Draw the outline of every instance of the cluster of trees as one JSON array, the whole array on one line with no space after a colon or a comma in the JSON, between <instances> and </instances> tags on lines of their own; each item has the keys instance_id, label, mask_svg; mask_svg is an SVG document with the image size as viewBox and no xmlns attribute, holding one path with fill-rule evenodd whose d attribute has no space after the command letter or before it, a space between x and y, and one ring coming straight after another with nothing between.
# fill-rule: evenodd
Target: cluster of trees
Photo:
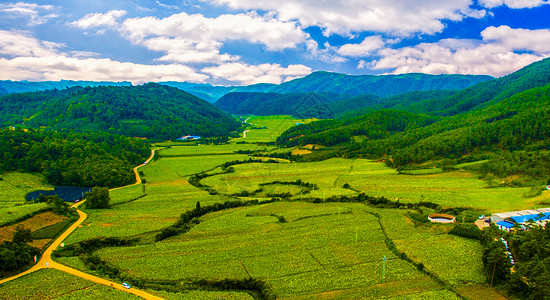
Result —
<instances>
[{"instance_id":1,"label":"cluster of trees","mask_svg":"<svg viewBox=\"0 0 550 300\"><path fill-rule=\"evenodd\" d=\"M534 226L530 230L508 233L500 231L494 227L489 230L485 230L481 240L484 248L483 255L483 260L487 277L490 282L504 289L514 296L525 299L550 299L550 222L545 226ZM508 242L509 250L512 254L515 262L514 267L514 271L511 270L512 265L506 251L504 243L497 237L501 236Z\"/></svg>"},{"instance_id":2,"label":"cluster of trees","mask_svg":"<svg viewBox=\"0 0 550 300\"><path fill-rule=\"evenodd\" d=\"M3 277L15 271L20 271L33 261L33 257L40 254L40 250L27 244L28 243L32 242L31 230L18 227L17 228L11 241L5 241L0 244L0 277Z\"/></svg>"},{"instance_id":3,"label":"cluster of trees","mask_svg":"<svg viewBox=\"0 0 550 300\"><path fill-rule=\"evenodd\" d=\"M104 187L93 187L91 191L87 193L86 194L86 207L89 208L95 209L96 208L108 208L111 200L110 197L108 188Z\"/></svg>"},{"instance_id":4,"label":"cluster of trees","mask_svg":"<svg viewBox=\"0 0 550 300\"><path fill-rule=\"evenodd\" d=\"M148 144L144 141L101 132L91 132L81 133L65 131L33 130L18 129L0 129L0 171L42 172L52 185L80 186L103 186L112 187L130 184L135 178L132 172L132 168L146 159L150 153Z\"/></svg>"},{"instance_id":5,"label":"cluster of trees","mask_svg":"<svg viewBox=\"0 0 550 300\"><path fill-rule=\"evenodd\" d=\"M166 140L190 134L206 137L226 136L240 128L240 124L225 113L211 104L201 99L176 88L151 83L140 86L118 87L107 86L97 87L74 87L69 89L7 95L0 98L0 124L9 125L23 123L27 126L34 128L44 126L57 129L90 130L99 130L131 137L142 137Z\"/></svg>"}]
</instances>

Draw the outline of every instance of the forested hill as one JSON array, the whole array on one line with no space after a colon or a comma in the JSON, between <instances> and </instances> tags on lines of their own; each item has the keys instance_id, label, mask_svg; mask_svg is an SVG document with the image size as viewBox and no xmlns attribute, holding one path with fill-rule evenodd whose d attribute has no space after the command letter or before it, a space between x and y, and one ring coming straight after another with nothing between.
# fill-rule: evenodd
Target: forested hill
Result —
<instances>
[{"instance_id":1,"label":"forested hill","mask_svg":"<svg viewBox=\"0 0 550 300\"><path fill-rule=\"evenodd\" d=\"M239 128L240 124L224 112L207 102L190 94L175 88L152 83L140 86L118 87L103 86L91 88L74 87L64 90L52 90L41 92L13 94L0 97L0 124L7 126L22 124L26 127L36 128L42 126L57 129L67 128L77 130L100 130L132 137L143 137L157 139L174 139L183 135L197 135L206 137L227 135Z\"/></svg>"},{"instance_id":2,"label":"forested hill","mask_svg":"<svg viewBox=\"0 0 550 300\"><path fill-rule=\"evenodd\" d=\"M85 81L59 80L61 81L48 81L36 82L22 81L0 80L0 95L7 94L17 93L32 92L48 90L55 89L64 89L77 86L89 86L93 87L98 86L131 86L131 82L107 82Z\"/></svg>"},{"instance_id":3,"label":"forested hill","mask_svg":"<svg viewBox=\"0 0 550 300\"><path fill-rule=\"evenodd\" d=\"M536 87L540 87L550 83L550 57L527 66L509 75L496 79L484 82L478 84L460 91L449 97L443 98L428 99L411 104L410 108L404 107L405 110L421 112L435 115L446 116L454 115L481 108L497 103L515 94L523 92Z\"/></svg>"},{"instance_id":4,"label":"forested hill","mask_svg":"<svg viewBox=\"0 0 550 300\"><path fill-rule=\"evenodd\" d=\"M545 86L535 88L514 95L486 108L450 117L430 117L425 115L383 110L372 112L360 117L345 119L316 122L291 128L280 136L277 144L285 146L315 144L340 147L341 151L339 155L350 156L385 157L388 164L398 168L427 162L444 160L449 164L484 159L490 159L489 163L485 164L484 171L503 176L522 174L545 179L550 178L550 83Z\"/></svg>"},{"instance_id":5,"label":"forested hill","mask_svg":"<svg viewBox=\"0 0 550 300\"><path fill-rule=\"evenodd\" d=\"M216 106L232 114L238 114L245 115L249 114L258 115L292 115L298 118L315 118L326 119L335 117L333 106L332 108L331 103L346 97L340 95L323 93L293 93L287 94L269 93L247 92L233 92L224 96L215 103Z\"/></svg>"},{"instance_id":6,"label":"forested hill","mask_svg":"<svg viewBox=\"0 0 550 300\"><path fill-rule=\"evenodd\" d=\"M142 163L150 154L149 147L145 141L140 139L134 139L101 132L92 132L82 133L66 131L38 130L28 130L4 128L0 130L0 173L7 171L38 172L44 174L49 183L53 185L100 186L113 187L126 185L135 182L135 177L132 170L134 166Z\"/></svg>"},{"instance_id":7,"label":"forested hill","mask_svg":"<svg viewBox=\"0 0 550 300\"><path fill-rule=\"evenodd\" d=\"M463 75L439 75L417 74L383 75L358 75L358 76L327 72L314 72L308 76L283 83L270 89L269 92L281 93L312 92L320 92L354 96L358 95L369 94L385 97L415 91L440 90L457 90L466 88L481 82L487 81L493 79L493 77L487 76Z\"/></svg>"}]
</instances>

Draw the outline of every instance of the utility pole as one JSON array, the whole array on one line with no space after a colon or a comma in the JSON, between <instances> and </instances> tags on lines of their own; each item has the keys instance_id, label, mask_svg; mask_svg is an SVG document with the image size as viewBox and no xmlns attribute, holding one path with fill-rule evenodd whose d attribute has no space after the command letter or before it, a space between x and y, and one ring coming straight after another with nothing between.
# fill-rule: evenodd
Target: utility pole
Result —
<instances>
[{"instance_id":1,"label":"utility pole","mask_svg":"<svg viewBox=\"0 0 550 300\"><path fill-rule=\"evenodd\" d=\"M383 278L382 282L385 282L386 265L386 256L384 256L383 259Z\"/></svg>"}]
</instances>

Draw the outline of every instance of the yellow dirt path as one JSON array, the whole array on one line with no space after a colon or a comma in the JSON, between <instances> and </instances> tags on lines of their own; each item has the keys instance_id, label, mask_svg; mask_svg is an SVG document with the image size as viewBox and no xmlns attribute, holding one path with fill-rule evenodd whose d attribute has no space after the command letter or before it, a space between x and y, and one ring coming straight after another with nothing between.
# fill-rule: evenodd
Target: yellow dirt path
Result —
<instances>
[{"instance_id":1,"label":"yellow dirt path","mask_svg":"<svg viewBox=\"0 0 550 300\"><path fill-rule=\"evenodd\" d=\"M11 277L0 280L0 285L4 283L18 278L38 270L46 268L54 268L99 284L110 286L116 289L136 295L145 299L164 299L162 298L134 288L128 289L124 288L121 284L88 274L83 272L66 266L53 261L51 257L52 252L86 219L87 215L81 211L77 207L86 201L82 201L71 206L76 209L79 215L79 219L74 223L62 234L47 248L38 262L30 269ZM136 176L136 183L129 186L141 184L141 179L138 173L138 168L148 163L154 156L156 150L152 150L151 155L146 162L141 165L134 168L133 170Z\"/></svg>"}]
</instances>

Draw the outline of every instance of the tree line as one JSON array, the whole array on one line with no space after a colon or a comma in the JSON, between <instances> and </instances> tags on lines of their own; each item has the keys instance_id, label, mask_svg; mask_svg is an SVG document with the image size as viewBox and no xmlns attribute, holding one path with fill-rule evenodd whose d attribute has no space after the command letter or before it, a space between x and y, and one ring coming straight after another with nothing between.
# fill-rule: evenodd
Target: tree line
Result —
<instances>
[{"instance_id":1,"label":"tree line","mask_svg":"<svg viewBox=\"0 0 550 300\"><path fill-rule=\"evenodd\" d=\"M113 187L125 185L133 182L135 178L132 171L133 167L143 162L150 153L149 146L146 141L100 132L90 132L82 133L66 131L36 130L25 130L18 129L0 129L0 172L12 171L37 172L44 174L48 182L53 185L80 186L98 186Z\"/></svg>"}]
</instances>

